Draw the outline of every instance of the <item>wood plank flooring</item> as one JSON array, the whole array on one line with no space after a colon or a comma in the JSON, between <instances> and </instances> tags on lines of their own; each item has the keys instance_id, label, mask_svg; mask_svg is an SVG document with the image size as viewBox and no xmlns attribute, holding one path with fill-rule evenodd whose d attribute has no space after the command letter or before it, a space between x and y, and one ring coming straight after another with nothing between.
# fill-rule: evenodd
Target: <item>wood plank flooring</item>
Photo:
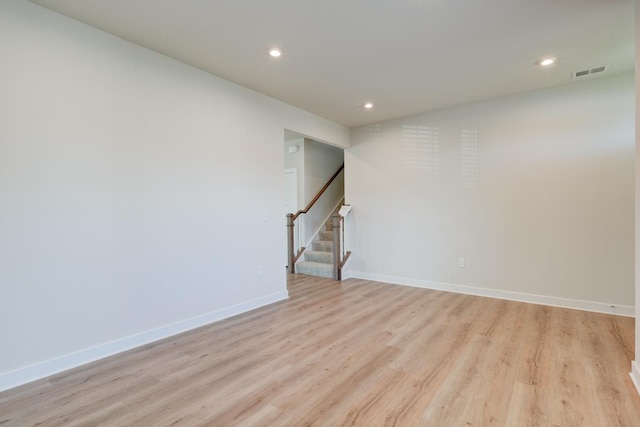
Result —
<instances>
[{"instance_id":1,"label":"wood plank flooring","mask_svg":"<svg viewBox=\"0 0 640 427\"><path fill-rule=\"evenodd\" d=\"M238 426L345 426L640 426L640 400L628 375L633 354L634 319L350 279L341 283L308 276L292 275L289 282L290 299L85 366L0 394L0 426Z\"/></svg>"}]
</instances>

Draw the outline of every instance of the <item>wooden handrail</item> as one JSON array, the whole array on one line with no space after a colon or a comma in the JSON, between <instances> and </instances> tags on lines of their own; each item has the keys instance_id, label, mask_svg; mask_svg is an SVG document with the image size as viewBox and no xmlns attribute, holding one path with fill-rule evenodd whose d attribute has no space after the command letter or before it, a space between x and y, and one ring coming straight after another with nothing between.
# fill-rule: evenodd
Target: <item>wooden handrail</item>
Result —
<instances>
[{"instance_id":1,"label":"wooden handrail","mask_svg":"<svg viewBox=\"0 0 640 427\"><path fill-rule=\"evenodd\" d=\"M322 195L336 178L344 168L344 162L340 167L318 193L305 208L305 209L297 211L293 216L293 221L295 221L300 214L306 214Z\"/></svg>"}]
</instances>

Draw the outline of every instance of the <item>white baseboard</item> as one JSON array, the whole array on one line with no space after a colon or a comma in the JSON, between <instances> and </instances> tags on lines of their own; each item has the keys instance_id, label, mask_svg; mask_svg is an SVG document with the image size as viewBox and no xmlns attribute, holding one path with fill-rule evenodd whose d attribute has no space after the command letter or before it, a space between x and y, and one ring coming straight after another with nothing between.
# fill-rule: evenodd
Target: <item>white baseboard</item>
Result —
<instances>
[{"instance_id":1,"label":"white baseboard","mask_svg":"<svg viewBox=\"0 0 640 427\"><path fill-rule=\"evenodd\" d=\"M133 335L44 361L0 374L0 392L74 368L110 356L178 334L282 300L288 299L287 290L276 293L197 316Z\"/></svg>"},{"instance_id":2,"label":"white baseboard","mask_svg":"<svg viewBox=\"0 0 640 427\"><path fill-rule=\"evenodd\" d=\"M437 290L516 301L566 308L631 317L635 317L635 307L571 299L500 290L463 285L444 283L424 280L351 271L349 273L350 277L407 286Z\"/></svg>"},{"instance_id":3,"label":"white baseboard","mask_svg":"<svg viewBox=\"0 0 640 427\"><path fill-rule=\"evenodd\" d=\"M636 389L640 395L640 365L636 362L638 361L632 361L632 369L630 373L630 376Z\"/></svg>"}]
</instances>

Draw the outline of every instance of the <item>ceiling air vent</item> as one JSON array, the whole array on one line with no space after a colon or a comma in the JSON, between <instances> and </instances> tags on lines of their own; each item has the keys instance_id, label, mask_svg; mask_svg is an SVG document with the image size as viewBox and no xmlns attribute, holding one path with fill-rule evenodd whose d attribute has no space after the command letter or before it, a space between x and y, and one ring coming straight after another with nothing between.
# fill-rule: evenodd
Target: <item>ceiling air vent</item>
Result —
<instances>
[{"instance_id":1,"label":"ceiling air vent","mask_svg":"<svg viewBox=\"0 0 640 427\"><path fill-rule=\"evenodd\" d=\"M583 70L573 72L572 74L572 78L579 78L588 76L596 74L604 73L607 69L606 65Z\"/></svg>"}]
</instances>

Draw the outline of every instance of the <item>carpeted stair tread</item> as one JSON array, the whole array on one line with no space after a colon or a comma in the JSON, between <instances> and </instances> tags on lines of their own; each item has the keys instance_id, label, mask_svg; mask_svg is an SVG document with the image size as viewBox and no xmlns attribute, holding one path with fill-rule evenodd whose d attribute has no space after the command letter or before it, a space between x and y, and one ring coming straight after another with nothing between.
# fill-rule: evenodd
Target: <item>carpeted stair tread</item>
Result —
<instances>
[{"instance_id":1,"label":"carpeted stair tread","mask_svg":"<svg viewBox=\"0 0 640 427\"><path fill-rule=\"evenodd\" d=\"M333 260L333 254L330 252L309 250L304 252L305 261L308 261L321 263L332 264Z\"/></svg>"},{"instance_id":2,"label":"carpeted stair tread","mask_svg":"<svg viewBox=\"0 0 640 427\"><path fill-rule=\"evenodd\" d=\"M333 231L329 231L323 230L319 232L319 240L328 241L333 241Z\"/></svg>"},{"instance_id":3,"label":"carpeted stair tread","mask_svg":"<svg viewBox=\"0 0 640 427\"><path fill-rule=\"evenodd\" d=\"M296 273L329 278L333 278L333 234L332 219L330 218L325 224L325 229L320 231L318 235L318 240L313 241L310 248L304 252L304 261L299 261L295 266Z\"/></svg>"},{"instance_id":4,"label":"carpeted stair tread","mask_svg":"<svg viewBox=\"0 0 640 427\"><path fill-rule=\"evenodd\" d=\"M316 276L328 278L333 278L333 264L322 263L307 261L301 261L296 264L296 273Z\"/></svg>"},{"instance_id":5,"label":"carpeted stair tread","mask_svg":"<svg viewBox=\"0 0 640 427\"><path fill-rule=\"evenodd\" d=\"M312 250L315 251L333 252L333 242L331 241L318 240L312 242Z\"/></svg>"}]
</instances>

